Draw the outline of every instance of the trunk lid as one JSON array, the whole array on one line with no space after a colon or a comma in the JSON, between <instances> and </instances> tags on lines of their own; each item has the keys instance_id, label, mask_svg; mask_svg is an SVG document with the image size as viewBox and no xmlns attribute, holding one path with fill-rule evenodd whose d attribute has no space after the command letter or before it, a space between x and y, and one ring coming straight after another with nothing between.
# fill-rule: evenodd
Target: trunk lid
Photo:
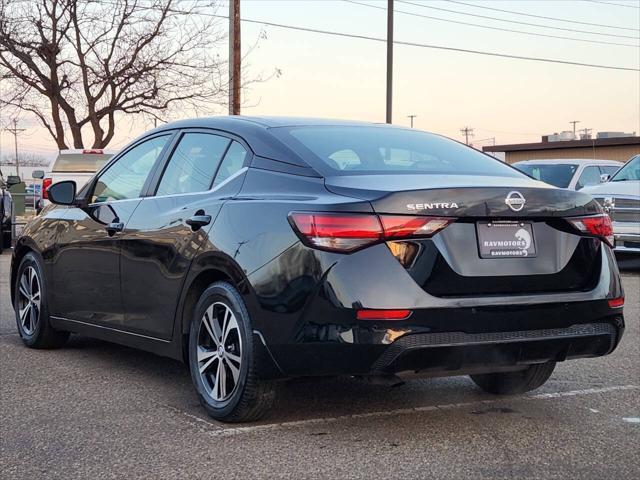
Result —
<instances>
[{"instance_id":1,"label":"trunk lid","mask_svg":"<svg viewBox=\"0 0 640 480\"><path fill-rule=\"evenodd\" d=\"M415 174L411 175L357 175L326 177L325 182L326 188L334 193L369 201L377 213L410 214L444 216L482 218L562 217L590 215L600 213L601 209L591 196L580 192L556 188L541 182L526 178L483 176L453 175Z\"/></svg>"},{"instance_id":2,"label":"trunk lid","mask_svg":"<svg viewBox=\"0 0 640 480\"><path fill-rule=\"evenodd\" d=\"M600 240L582 237L560 218L598 214L603 211L594 199L585 193L561 189L527 178L453 175L352 175L326 178L326 188L335 193L369 201L377 214L444 216L455 217L456 221L428 239L403 242L388 242L391 251L405 251L399 243L413 243L420 248L411 248L415 256L409 261L401 260L410 275L429 295L444 297L473 297L487 295L518 295L589 290L594 286L600 271ZM489 257L485 254L493 249L490 237L487 248L481 232L484 223L512 233L496 236L495 241L511 239L515 246L507 248L509 256ZM522 244L522 229L526 230L528 239ZM510 208L507 198L525 200L513 202Z\"/></svg>"}]
</instances>

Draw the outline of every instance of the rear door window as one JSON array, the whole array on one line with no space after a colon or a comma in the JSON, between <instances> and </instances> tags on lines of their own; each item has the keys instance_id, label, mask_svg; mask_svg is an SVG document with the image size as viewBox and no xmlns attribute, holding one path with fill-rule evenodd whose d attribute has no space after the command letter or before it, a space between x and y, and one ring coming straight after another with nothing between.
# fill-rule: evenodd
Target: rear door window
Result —
<instances>
[{"instance_id":1,"label":"rear door window","mask_svg":"<svg viewBox=\"0 0 640 480\"><path fill-rule=\"evenodd\" d=\"M248 152L241 144L233 140L232 143L227 152L219 168L213 183L214 187L221 184L241 169L244 165Z\"/></svg>"},{"instance_id":2,"label":"rear door window","mask_svg":"<svg viewBox=\"0 0 640 480\"><path fill-rule=\"evenodd\" d=\"M206 191L211 188L214 176L230 142L228 138L213 134L195 133L185 133L174 151L166 167L155 195L185 194Z\"/></svg>"}]
</instances>

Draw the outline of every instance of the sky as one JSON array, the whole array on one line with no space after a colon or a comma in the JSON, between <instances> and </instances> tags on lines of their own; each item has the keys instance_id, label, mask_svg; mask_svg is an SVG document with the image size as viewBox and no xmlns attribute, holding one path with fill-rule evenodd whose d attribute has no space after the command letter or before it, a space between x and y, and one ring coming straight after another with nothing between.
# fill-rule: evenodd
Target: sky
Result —
<instances>
[{"instance_id":1,"label":"sky","mask_svg":"<svg viewBox=\"0 0 640 480\"><path fill-rule=\"evenodd\" d=\"M497 57L396 44L394 54L393 124L410 125L408 115L416 115L414 127L463 140L460 129L466 125L474 129L476 145L535 142L543 135L571 129L570 121L579 120L578 129L590 128L596 131L640 132L640 73ZM632 45L640 45L640 0L537 0L497 1L395 0L395 40L400 41L498 53L640 69L640 48L520 34L452 23L456 21L534 33ZM282 75L254 85L245 93L243 114L308 116L385 122L386 43L319 34L250 23L242 23L243 49L259 42L247 59L248 76L269 75L277 68ZM314 0L241 0L242 18L379 38L386 38L386 0ZM55 144L37 124L26 120L22 126L28 129L18 138L25 150L49 156L56 155ZM139 119L120 119L121 127L111 146L120 148L150 127ZM629 30L565 22L495 11L488 8L625 28ZM13 150L13 136L4 131L0 137L0 156ZM513 23L524 22L559 28L595 32L583 33ZM221 1L220 14L227 13L226 1ZM220 46L220 56L227 56L227 46ZM499 18L507 21L481 18L477 15ZM449 20L445 21L421 17L414 14Z\"/></svg>"}]
</instances>

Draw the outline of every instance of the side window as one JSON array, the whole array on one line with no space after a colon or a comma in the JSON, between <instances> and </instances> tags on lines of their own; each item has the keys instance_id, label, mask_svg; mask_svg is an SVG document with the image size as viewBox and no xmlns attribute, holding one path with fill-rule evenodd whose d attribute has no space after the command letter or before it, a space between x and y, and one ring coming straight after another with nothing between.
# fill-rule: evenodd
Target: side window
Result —
<instances>
[{"instance_id":1,"label":"side window","mask_svg":"<svg viewBox=\"0 0 640 480\"><path fill-rule=\"evenodd\" d=\"M600 169L596 166L587 166L583 171L576 185L576 190L580 190L582 188L586 186L596 185L600 183Z\"/></svg>"},{"instance_id":2,"label":"side window","mask_svg":"<svg viewBox=\"0 0 640 480\"><path fill-rule=\"evenodd\" d=\"M222 157L229 144L229 139L216 135L204 133L185 133L171 157L163 175L157 190L156 195L182 194L199 192L208 190L211 186L213 178Z\"/></svg>"},{"instance_id":3,"label":"side window","mask_svg":"<svg viewBox=\"0 0 640 480\"><path fill-rule=\"evenodd\" d=\"M214 187L220 184L241 169L243 166L247 155L247 151L240 143L233 141L224 158L221 164L213 184Z\"/></svg>"},{"instance_id":4,"label":"side window","mask_svg":"<svg viewBox=\"0 0 640 480\"><path fill-rule=\"evenodd\" d=\"M601 173L603 174L607 174L611 176L617 172L620 168L621 167L615 166L600 166Z\"/></svg>"},{"instance_id":5,"label":"side window","mask_svg":"<svg viewBox=\"0 0 640 480\"><path fill-rule=\"evenodd\" d=\"M170 135L164 135L146 141L136 146L123 155L100 176L95 185L91 199L91 203L99 203L117 200L130 199L140 197L141 192L147 178Z\"/></svg>"}]
</instances>

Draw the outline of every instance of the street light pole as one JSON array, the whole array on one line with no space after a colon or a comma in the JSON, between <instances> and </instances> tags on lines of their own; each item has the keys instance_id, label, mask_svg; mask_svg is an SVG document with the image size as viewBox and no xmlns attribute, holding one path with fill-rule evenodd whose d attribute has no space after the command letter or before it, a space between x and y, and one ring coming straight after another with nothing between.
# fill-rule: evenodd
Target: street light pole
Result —
<instances>
[{"instance_id":1,"label":"street light pole","mask_svg":"<svg viewBox=\"0 0 640 480\"><path fill-rule=\"evenodd\" d=\"M388 0L387 17L387 61L386 94L386 123L392 124L392 99L393 67L393 28L394 0Z\"/></svg>"},{"instance_id":2,"label":"street light pole","mask_svg":"<svg viewBox=\"0 0 640 480\"><path fill-rule=\"evenodd\" d=\"M410 125L412 129L414 126L414 118L415 118L418 116L414 114L406 116L410 119Z\"/></svg>"}]
</instances>

